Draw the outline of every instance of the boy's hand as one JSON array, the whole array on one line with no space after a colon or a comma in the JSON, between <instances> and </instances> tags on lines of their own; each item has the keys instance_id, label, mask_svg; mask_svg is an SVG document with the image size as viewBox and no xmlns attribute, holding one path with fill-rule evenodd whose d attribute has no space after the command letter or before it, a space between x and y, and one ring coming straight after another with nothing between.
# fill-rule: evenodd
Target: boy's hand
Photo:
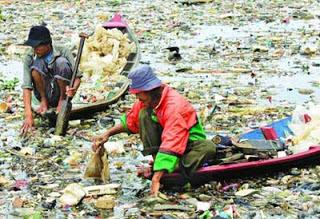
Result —
<instances>
[{"instance_id":1,"label":"boy's hand","mask_svg":"<svg viewBox=\"0 0 320 219\"><path fill-rule=\"evenodd\" d=\"M77 89L74 87L70 88L72 87L66 86L66 94L67 96L72 97L76 94Z\"/></svg>"},{"instance_id":2,"label":"boy's hand","mask_svg":"<svg viewBox=\"0 0 320 219\"><path fill-rule=\"evenodd\" d=\"M103 146L104 143L108 141L109 137L108 135L101 135L99 136L93 137L92 142L92 149L95 153L96 151L96 150L102 146Z\"/></svg>"},{"instance_id":3,"label":"boy's hand","mask_svg":"<svg viewBox=\"0 0 320 219\"><path fill-rule=\"evenodd\" d=\"M150 193L152 194L150 195L153 195L157 197L158 195L158 194L160 187L160 180L162 176L165 173L162 171L159 171L155 172L152 178L151 189Z\"/></svg>"},{"instance_id":4,"label":"boy's hand","mask_svg":"<svg viewBox=\"0 0 320 219\"><path fill-rule=\"evenodd\" d=\"M23 137L24 136L31 130L34 129L34 122L32 116L30 117L31 116L27 117L26 117L24 122L21 128L20 133Z\"/></svg>"}]
</instances>

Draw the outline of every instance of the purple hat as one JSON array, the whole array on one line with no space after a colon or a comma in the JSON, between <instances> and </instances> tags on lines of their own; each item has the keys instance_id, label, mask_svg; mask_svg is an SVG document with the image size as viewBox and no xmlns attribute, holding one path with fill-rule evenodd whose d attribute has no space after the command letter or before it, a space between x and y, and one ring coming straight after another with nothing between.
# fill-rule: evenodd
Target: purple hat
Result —
<instances>
[{"instance_id":1,"label":"purple hat","mask_svg":"<svg viewBox=\"0 0 320 219\"><path fill-rule=\"evenodd\" d=\"M129 73L128 78L132 80L132 82L129 90L131 94L135 94L144 91L149 91L155 88L160 87L162 83L156 76L150 66L146 65L142 65L142 66L134 70Z\"/></svg>"}]
</instances>

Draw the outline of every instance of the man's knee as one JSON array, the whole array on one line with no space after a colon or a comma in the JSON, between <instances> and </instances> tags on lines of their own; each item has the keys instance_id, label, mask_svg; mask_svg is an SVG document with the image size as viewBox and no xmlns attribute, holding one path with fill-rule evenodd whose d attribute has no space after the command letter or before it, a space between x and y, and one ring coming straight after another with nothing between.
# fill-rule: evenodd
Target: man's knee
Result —
<instances>
[{"instance_id":1,"label":"man's knee","mask_svg":"<svg viewBox=\"0 0 320 219\"><path fill-rule=\"evenodd\" d=\"M147 109L142 109L141 111L140 109L139 116L139 121L142 122L147 121L151 121L151 118L147 111Z\"/></svg>"},{"instance_id":2,"label":"man's knee","mask_svg":"<svg viewBox=\"0 0 320 219\"><path fill-rule=\"evenodd\" d=\"M197 145L197 150L203 151L201 152L204 154L215 156L216 152L216 145L210 140L200 140L198 147Z\"/></svg>"},{"instance_id":3,"label":"man's knee","mask_svg":"<svg viewBox=\"0 0 320 219\"><path fill-rule=\"evenodd\" d=\"M65 74L70 74L72 73L72 70L70 62L64 57L58 57L55 61L55 68L58 74L64 74L64 77L65 76L69 76L70 75L65 75Z\"/></svg>"},{"instance_id":4,"label":"man's knee","mask_svg":"<svg viewBox=\"0 0 320 219\"><path fill-rule=\"evenodd\" d=\"M216 155L216 151L217 147L216 149L216 144L215 144L210 140L206 140L206 147L207 145L206 149L206 153L208 156L209 157L214 158Z\"/></svg>"},{"instance_id":5,"label":"man's knee","mask_svg":"<svg viewBox=\"0 0 320 219\"><path fill-rule=\"evenodd\" d=\"M42 74L38 73L40 72L35 69L32 69L31 72L32 76L37 76Z\"/></svg>"},{"instance_id":6,"label":"man's knee","mask_svg":"<svg viewBox=\"0 0 320 219\"><path fill-rule=\"evenodd\" d=\"M55 62L58 66L62 66L69 65L69 61L64 57L61 56L59 57L55 60Z\"/></svg>"},{"instance_id":7,"label":"man's knee","mask_svg":"<svg viewBox=\"0 0 320 219\"><path fill-rule=\"evenodd\" d=\"M36 81L42 78L43 76L40 72L35 69L32 69L31 71L31 75L33 80Z\"/></svg>"}]
</instances>

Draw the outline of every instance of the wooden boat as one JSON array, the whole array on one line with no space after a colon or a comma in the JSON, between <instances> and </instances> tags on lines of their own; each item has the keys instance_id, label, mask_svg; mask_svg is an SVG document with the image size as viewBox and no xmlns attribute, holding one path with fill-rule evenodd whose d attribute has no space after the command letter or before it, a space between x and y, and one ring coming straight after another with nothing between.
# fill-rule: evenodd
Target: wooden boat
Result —
<instances>
[{"instance_id":1,"label":"wooden boat","mask_svg":"<svg viewBox=\"0 0 320 219\"><path fill-rule=\"evenodd\" d=\"M129 85L129 81L119 82L120 89L118 89L117 93L107 100L99 101L92 103L83 103L79 104L73 103L72 110L70 116L70 120L88 117L92 116L94 113L106 110L110 105L115 103L123 96L124 96L128 89ZM130 41L134 42L135 46L135 51L129 54L127 61L120 74L121 75L127 76L129 72L133 69L139 64L140 58L140 50L138 41L134 34L125 21L119 14L115 14L113 18L109 21L105 22L102 26L107 29L116 28L127 34ZM55 116L54 109L50 110L45 116L51 120L55 125ZM32 108L36 109L39 103L35 98L32 101Z\"/></svg>"},{"instance_id":2,"label":"wooden boat","mask_svg":"<svg viewBox=\"0 0 320 219\"><path fill-rule=\"evenodd\" d=\"M309 150L283 157L254 161L248 161L237 163L213 165L204 167L198 169L192 179L191 183L195 186L203 184L213 180L220 180L230 178L241 177L251 175L255 175L285 170L294 167L299 167L307 165L312 165L320 163L320 146L310 146ZM171 174L165 174L160 182L166 186L182 186L187 182L178 171ZM268 127L273 127L279 137L283 137L285 133L291 131L288 126L288 124L291 120L291 116L268 125ZM260 128L240 135L240 139L260 139L264 138Z\"/></svg>"}]
</instances>

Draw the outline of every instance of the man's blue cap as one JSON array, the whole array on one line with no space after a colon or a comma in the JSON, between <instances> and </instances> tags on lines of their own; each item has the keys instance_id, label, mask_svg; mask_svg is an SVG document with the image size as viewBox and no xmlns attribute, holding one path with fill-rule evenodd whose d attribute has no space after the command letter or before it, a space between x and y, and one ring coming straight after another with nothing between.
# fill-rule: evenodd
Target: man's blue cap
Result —
<instances>
[{"instance_id":1,"label":"man's blue cap","mask_svg":"<svg viewBox=\"0 0 320 219\"><path fill-rule=\"evenodd\" d=\"M142 66L135 69L129 73L128 78L132 80L129 91L134 94L144 91L149 91L155 88L160 87L162 83L160 79L157 78L153 71L151 67L147 65L142 65Z\"/></svg>"}]
</instances>

